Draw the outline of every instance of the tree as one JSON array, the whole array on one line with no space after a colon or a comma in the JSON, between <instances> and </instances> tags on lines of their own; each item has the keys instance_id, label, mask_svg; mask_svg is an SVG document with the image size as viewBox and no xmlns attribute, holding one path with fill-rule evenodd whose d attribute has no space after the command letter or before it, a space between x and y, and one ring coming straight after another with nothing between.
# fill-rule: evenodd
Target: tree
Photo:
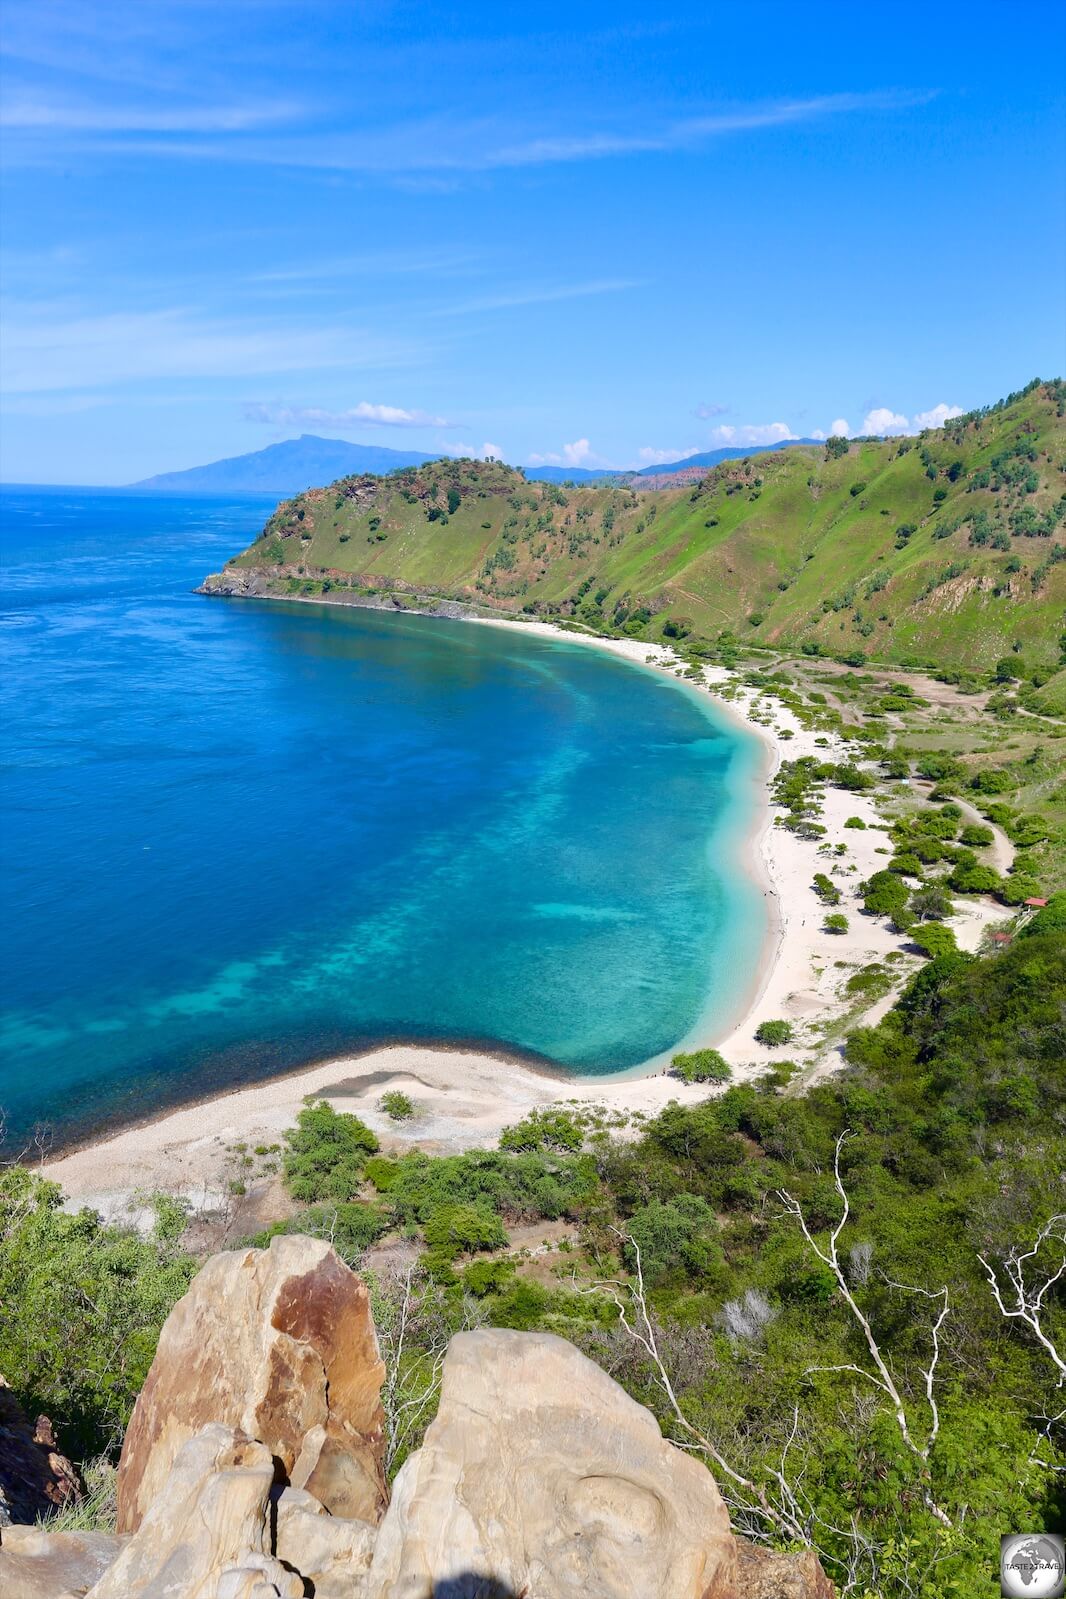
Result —
<instances>
[{"instance_id":1,"label":"tree","mask_svg":"<svg viewBox=\"0 0 1066 1599\"><path fill-rule=\"evenodd\" d=\"M953 914L954 908L949 896L939 884L928 884L916 890L911 898L910 907L920 921L941 921Z\"/></svg>"},{"instance_id":2,"label":"tree","mask_svg":"<svg viewBox=\"0 0 1066 1599\"><path fill-rule=\"evenodd\" d=\"M285 1134L288 1151L284 1158L284 1175L290 1192L299 1202L311 1204L324 1200L347 1201L358 1191L367 1157L379 1149L379 1142L373 1131L354 1115L337 1113L325 1100L305 1107L298 1114L296 1127Z\"/></svg>"},{"instance_id":3,"label":"tree","mask_svg":"<svg viewBox=\"0 0 1066 1599\"><path fill-rule=\"evenodd\" d=\"M912 929L911 935L912 941L928 956L933 959L953 953L958 949L954 932L938 921Z\"/></svg>"},{"instance_id":4,"label":"tree","mask_svg":"<svg viewBox=\"0 0 1066 1599\"><path fill-rule=\"evenodd\" d=\"M680 1052L672 1057L670 1074L687 1083L712 1082L725 1082L731 1077L731 1068L718 1050L708 1048L688 1053Z\"/></svg>"},{"instance_id":5,"label":"tree","mask_svg":"<svg viewBox=\"0 0 1066 1599\"><path fill-rule=\"evenodd\" d=\"M816 873L813 879L813 887L823 904L830 905L836 905L840 903L841 897L841 891L825 873Z\"/></svg>"},{"instance_id":6,"label":"tree","mask_svg":"<svg viewBox=\"0 0 1066 1599\"><path fill-rule=\"evenodd\" d=\"M414 1104L408 1095L398 1091L388 1091L381 1098L381 1109L394 1121L401 1121L411 1119L414 1114Z\"/></svg>"},{"instance_id":7,"label":"tree","mask_svg":"<svg viewBox=\"0 0 1066 1599\"><path fill-rule=\"evenodd\" d=\"M874 873L861 888L865 909L869 914L892 916L895 912L904 910L907 906L909 898L909 892L898 876L891 871L883 870Z\"/></svg>"},{"instance_id":8,"label":"tree","mask_svg":"<svg viewBox=\"0 0 1066 1599\"><path fill-rule=\"evenodd\" d=\"M836 934L842 934L848 931L849 924L847 916L841 913L831 913L823 919L823 930Z\"/></svg>"},{"instance_id":9,"label":"tree","mask_svg":"<svg viewBox=\"0 0 1066 1599\"><path fill-rule=\"evenodd\" d=\"M790 1043L794 1036L794 1026L786 1020L778 1019L764 1021L755 1030L755 1037L756 1041L768 1047L777 1047Z\"/></svg>"}]
</instances>

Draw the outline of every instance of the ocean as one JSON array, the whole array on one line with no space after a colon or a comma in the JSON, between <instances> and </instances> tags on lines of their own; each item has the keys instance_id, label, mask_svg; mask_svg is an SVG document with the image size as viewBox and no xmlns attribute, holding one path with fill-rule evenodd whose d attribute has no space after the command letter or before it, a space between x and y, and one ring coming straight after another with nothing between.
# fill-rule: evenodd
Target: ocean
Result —
<instances>
[{"instance_id":1,"label":"ocean","mask_svg":"<svg viewBox=\"0 0 1066 1599\"><path fill-rule=\"evenodd\" d=\"M0 1096L9 1151L44 1124L57 1144L219 1089L390 1039L476 1043L586 1076L630 1069L735 1014L752 982L766 930L764 899L745 866L760 752L755 740L692 690L591 648L469 623L316 605L202 598L192 587L251 540L273 505L261 497L193 498L8 487L0 495L3 566L3 775Z\"/></svg>"}]
</instances>

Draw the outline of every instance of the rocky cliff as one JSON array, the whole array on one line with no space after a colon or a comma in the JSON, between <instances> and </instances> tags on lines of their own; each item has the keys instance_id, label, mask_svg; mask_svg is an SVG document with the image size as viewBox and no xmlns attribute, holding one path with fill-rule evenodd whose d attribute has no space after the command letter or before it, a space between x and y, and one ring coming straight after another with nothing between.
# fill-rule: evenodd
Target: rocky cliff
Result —
<instances>
[{"instance_id":1,"label":"rocky cliff","mask_svg":"<svg viewBox=\"0 0 1066 1599\"><path fill-rule=\"evenodd\" d=\"M663 1439L654 1417L566 1341L550 1335L484 1329L455 1336L445 1357L438 1413L420 1449L402 1466L388 1501L383 1468L385 1434L380 1392L384 1374L365 1285L319 1240L283 1236L267 1249L220 1254L209 1261L171 1314L126 1436L119 1468L119 1533L49 1533L46 1527L4 1527L0 1549L0 1591L9 1599L464 1599L832 1599L832 1590L814 1556L774 1556L735 1539L714 1480L701 1464Z\"/></svg>"}]
</instances>

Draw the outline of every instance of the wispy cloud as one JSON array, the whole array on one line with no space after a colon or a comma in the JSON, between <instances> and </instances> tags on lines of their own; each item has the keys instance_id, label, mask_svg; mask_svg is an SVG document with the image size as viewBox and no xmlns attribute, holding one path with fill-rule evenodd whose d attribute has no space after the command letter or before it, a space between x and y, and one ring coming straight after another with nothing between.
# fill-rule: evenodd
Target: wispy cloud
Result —
<instances>
[{"instance_id":1,"label":"wispy cloud","mask_svg":"<svg viewBox=\"0 0 1066 1599\"><path fill-rule=\"evenodd\" d=\"M23 106L18 126L25 132L98 134L94 148L184 158L251 162L342 171L397 178L484 172L695 150L719 138L741 133L821 121L836 117L905 111L929 103L937 91L895 89L865 93L845 93L731 106L661 121L635 111L626 126L546 132L536 127L505 127L500 119L427 118L383 127L296 129L281 136L255 132L264 123L296 117L299 107L271 102L209 108L65 108L45 100ZM147 137L156 131L187 136L162 139ZM26 153L16 148L8 153L13 161Z\"/></svg>"},{"instance_id":2,"label":"wispy cloud","mask_svg":"<svg viewBox=\"0 0 1066 1599\"><path fill-rule=\"evenodd\" d=\"M407 364L415 358L414 346L409 342L343 326L286 325L214 318L183 308L73 315L68 307L39 304L4 308L5 335L0 348L0 383L7 392L20 393L98 389L125 382L171 378L245 377L339 368L366 369Z\"/></svg>"},{"instance_id":3,"label":"wispy cloud","mask_svg":"<svg viewBox=\"0 0 1066 1599\"><path fill-rule=\"evenodd\" d=\"M625 279L600 279L586 282L549 286L530 286L472 298L459 303L439 308L435 314L449 316L551 303L578 298L621 292L643 286L641 280Z\"/></svg>"},{"instance_id":4,"label":"wispy cloud","mask_svg":"<svg viewBox=\"0 0 1066 1599\"><path fill-rule=\"evenodd\" d=\"M13 130L80 133L235 133L292 120L300 114L300 107L274 100L258 104L184 105L153 106L106 103L67 103L42 99L16 97L0 107L0 126Z\"/></svg>"},{"instance_id":5,"label":"wispy cloud","mask_svg":"<svg viewBox=\"0 0 1066 1599\"><path fill-rule=\"evenodd\" d=\"M457 425L444 417L419 410L361 401L353 407L340 411L309 407L298 407L262 402L250 402L245 405L243 413L246 420L284 427L301 426L323 426L339 431L349 431L366 425L407 428L414 427L450 428Z\"/></svg>"}]
</instances>

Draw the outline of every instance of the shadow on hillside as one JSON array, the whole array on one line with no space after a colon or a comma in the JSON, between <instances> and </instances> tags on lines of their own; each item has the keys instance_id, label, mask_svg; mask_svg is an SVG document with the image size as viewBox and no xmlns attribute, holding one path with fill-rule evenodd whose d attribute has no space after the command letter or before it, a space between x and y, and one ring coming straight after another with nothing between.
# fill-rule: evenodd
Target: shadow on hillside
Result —
<instances>
[{"instance_id":1,"label":"shadow on hillside","mask_svg":"<svg viewBox=\"0 0 1066 1599\"><path fill-rule=\"evenodd\" d=\"M470 1571L436 1582L429 1599L523 1599L523 1595L517 1593L509 1586L492 1577Z\"/></svg>"}]
</instances>

